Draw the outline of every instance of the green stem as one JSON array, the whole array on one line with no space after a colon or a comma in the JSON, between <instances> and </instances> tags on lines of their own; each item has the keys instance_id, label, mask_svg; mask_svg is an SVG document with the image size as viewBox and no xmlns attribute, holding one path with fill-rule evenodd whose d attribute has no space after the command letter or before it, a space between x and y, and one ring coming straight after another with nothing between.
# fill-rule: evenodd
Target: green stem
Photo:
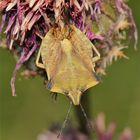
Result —
<instances>
[{"instance_id":1,"label":"green stem","mask_svg":"<svg viewBox=\"0 0 140 140\"><path fill-rule=\"evenodd\" d=\"M75 106L75 111L79 124L79 129L80 131L88 136L90 136L89 129L87 125L88 122L87 121L84 115L83 114L82 110L81 110L80 106ZM89 121L91 119L90 104L90 99L88 94L89 90L87 91L83 94L83 96L81 100L81 104L83 107L88 118Z\"/></svg>"}]
</instances>

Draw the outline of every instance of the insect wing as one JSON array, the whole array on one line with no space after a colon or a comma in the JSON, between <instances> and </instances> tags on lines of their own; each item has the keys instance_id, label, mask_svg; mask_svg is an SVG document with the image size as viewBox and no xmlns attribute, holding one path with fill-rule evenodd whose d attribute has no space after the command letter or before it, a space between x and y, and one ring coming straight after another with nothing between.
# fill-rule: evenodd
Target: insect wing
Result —
<instances>
[{"instance_id":1,"label":"insect wing","mask_svg":"<svg viewBox=\"0 0 140 140\"><path fill-rule=\"evenodd\" d=\"M98 82L96 82L97 80L98 81L97 76L96 78L95 74L96 76L94 68L95 66L95 62L93 62L93 60L95 57L93 55L94 51L93 53L93 48L95 52L98 56L99 55L97 50L94 49L96 49L89 39L87 38L85 34L80 31L80 30L75 27L76 26L71 25L71 27L73 30L73 32L71 36L71 41L74 47L73 46L74 51L81 60L85 66L89 71L91 74L92 72L92 76L94 80L95 80L95 86ZM93 85L94 87L94 84Z\"/></svg>"},{"instance_id":2,"label":"insect wing","mask_svg":"<svg viewBox=\"0 0 140 140\"><path fill-rule=\"evenodd\" d=\"M71 35L71 41L74 47L73 48L74 51L81 60L86 67L87 67L89 71L94 71L94 65L92 60L93 56L93 45L90 41L86 36L84 33L83 33L78 29L74 26L72 24L71 28L72 26L73 31Z\"/></svg>"},{"instance_id":3,"label":"insect wing","mask_svg":"<svg viewBox=\"0 0 140 140\"><path fill-rule=\"evenodd\" d=\"M53 36L52 31L53 30L50 30L45 37L42 42L41 47L41 54L42 60L46 70L48 76L48 80L54 79L53 78L58 68L58 65L61 59L61 51L60 42Z\"/></svg>"}]
</instances>

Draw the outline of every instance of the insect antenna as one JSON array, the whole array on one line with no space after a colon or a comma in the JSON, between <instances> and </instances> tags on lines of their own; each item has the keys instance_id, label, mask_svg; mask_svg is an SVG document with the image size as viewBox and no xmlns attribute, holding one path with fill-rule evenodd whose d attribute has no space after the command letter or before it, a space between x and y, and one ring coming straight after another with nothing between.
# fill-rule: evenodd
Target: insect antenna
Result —
<instances>
[{"instance_id":1,"label":"insect antenna","mask_svg":"<svg viewBox=\"0 0 140 140\"><path fill-rule=\"evenodd\" d=\"M66 117L63 123L60 131L57 137L58 138L62 135L63 131L66 126L67 122L68 121L71 110L72 106L72 102L71 100L70 105L68 111L66 115Z\"/></svg>"},{"instance_id":2,"label":"insect antenna","mask_svg":"<svg viewBox=\"0 0 140 140\"><path fill-rule=\"evenodd\" d=\"M93 128L92 124L89 122L87 115L81 103L79 104L82 112L87 122L89 128L92 130Z\"/></svg>"}]
</instances>

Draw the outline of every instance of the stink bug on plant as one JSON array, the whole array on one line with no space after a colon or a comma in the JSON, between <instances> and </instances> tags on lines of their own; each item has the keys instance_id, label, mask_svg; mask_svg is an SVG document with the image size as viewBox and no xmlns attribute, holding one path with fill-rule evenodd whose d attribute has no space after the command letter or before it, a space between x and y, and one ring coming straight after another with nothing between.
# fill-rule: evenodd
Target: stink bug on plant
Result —
<instances>
[{"instance_id":1,"label":"stink bug on plant","mask_svg":"<svg viewBox=\"0 0 140 140\"><path fill-rule=\"evenodd\" d=\"M100 60L100 54L93 44L89 40L84 33L83 33L73 25L66 25L62 27L52 27L43 39L40 47L36 61L36 65L40 68L45 69L46 72L48 77L48 87L51 92L61 93L69 97L72 101L74 105L78 105L80 104L80 100L83 92L89 88L99 83L94 69L96 61ZM40 60L41 57L41 62Z\"/></svg>"}]
</instances>

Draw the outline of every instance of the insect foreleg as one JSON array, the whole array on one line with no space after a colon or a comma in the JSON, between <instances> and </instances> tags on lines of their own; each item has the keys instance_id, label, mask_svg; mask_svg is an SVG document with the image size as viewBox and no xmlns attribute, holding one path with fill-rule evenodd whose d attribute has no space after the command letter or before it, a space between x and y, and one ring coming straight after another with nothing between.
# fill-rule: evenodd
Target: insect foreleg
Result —
<instances>
[{"instance_id":1,"label":"insect foreleg","mask_svg":"<svg viewBox=\"0 0 140 140\"><path fill-rule=\"evenodd\" d=\"M97 50L95 46L93 46L93 49L97 55L98 56L93 57L92 62L93 60L93 64L94 63L100 59L100 54L98 50Z\"/></svg>"},{"instance_id":2,"label":"insect foreleg","mask_svg":"<svg viewBox=\"0 0 140 140\"><path fill-rule=\"evenodd\" d=\"M41 55L41 49L40 47L38 54L37 55L36 62L36 66L40 68L45 69L44 64L40 62L39 62Z\"/></svg>"}]
</instances>

